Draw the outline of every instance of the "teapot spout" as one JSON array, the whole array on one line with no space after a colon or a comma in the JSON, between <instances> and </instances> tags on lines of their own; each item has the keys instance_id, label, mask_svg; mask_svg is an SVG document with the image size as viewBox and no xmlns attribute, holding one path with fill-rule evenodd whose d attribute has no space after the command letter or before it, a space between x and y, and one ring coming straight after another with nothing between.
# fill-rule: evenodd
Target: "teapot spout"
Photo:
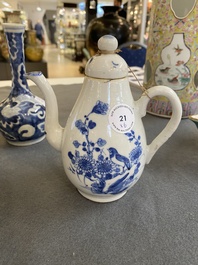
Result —
<instances>
[{"instance_id":1,"label":"teapot spout","mask_svg":"<svg viewBox=\"0 0 198 265\"><path fill-rule=\"evenodd\" d=\"M41 72L30 72L26 74L26 77L34 82L42 92L44 95L46 108L45 129L47 135L46 137L48 141L56 150L60 151L62 142L63 134L64 129L61 127L58 121L58 109L57 100L54 92L51 86L47 80Z\"/></svg>"}]
</instances>

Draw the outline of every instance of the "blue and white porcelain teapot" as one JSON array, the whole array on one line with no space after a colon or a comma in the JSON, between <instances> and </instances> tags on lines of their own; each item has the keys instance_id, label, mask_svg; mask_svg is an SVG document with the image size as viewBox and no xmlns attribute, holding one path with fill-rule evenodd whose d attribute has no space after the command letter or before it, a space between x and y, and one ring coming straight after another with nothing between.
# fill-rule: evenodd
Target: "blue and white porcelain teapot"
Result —
<instances>
[{"instance_id":1,"label":"blue and white porcelain teapot","mask_svg":"<svg viewBox=\"0 0 198 265\"><path fill-rule=\"evenodd\" d=\"M155 153L162 144L171 136L178 126L180 122L182 112L180 100L173 90L164 86L157 86L147 90L147 94L143 94L139 100L134 101L131 91L128 79L128 67L126 63L115 51L117 49L118 43L115 37L108 35L104 35L98 42L99 53L91 58L86 64L84 82L81 91L68 119L65 128L62 128L58 122L58 112L57 101L53 90L43 75L39 72L33 72L28 74L29 78L34 81L44 94L46 103L46 117L45 126L49 143L56 149L62 152L63 163L66 174L70 180L76 187L81 194L88 199L98 202L109 202L114 201L122 197L139 179L143 171L145 164L148 164ZM145 133L141 118L146 115L146 108L150 98L157 95L162 95L168 97L172 104L173 108L172 116L167 125L163 130L153 141L150 145L147 145Z\"/></svg>"}]
</instances>

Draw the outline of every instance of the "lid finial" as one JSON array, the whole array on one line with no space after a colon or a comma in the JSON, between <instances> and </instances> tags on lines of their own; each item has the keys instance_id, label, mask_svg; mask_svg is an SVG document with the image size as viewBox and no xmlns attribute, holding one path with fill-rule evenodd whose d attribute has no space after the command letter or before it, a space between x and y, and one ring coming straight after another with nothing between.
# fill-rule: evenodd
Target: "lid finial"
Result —
<instances>
[{"instance_id":1,"label":"lid finial","mask_svg":"<svg viewBox=\"0 0 198 265\"><path fill-rule=\"evenodd\" d=\"M116 38L114 36L110 35L105 35L101 37L98 41L98 48L100 51L104 51L112 53L113 51L114 53L116 49L117 51L118 46L118 42Z\"/></svg>"}]
</instances>

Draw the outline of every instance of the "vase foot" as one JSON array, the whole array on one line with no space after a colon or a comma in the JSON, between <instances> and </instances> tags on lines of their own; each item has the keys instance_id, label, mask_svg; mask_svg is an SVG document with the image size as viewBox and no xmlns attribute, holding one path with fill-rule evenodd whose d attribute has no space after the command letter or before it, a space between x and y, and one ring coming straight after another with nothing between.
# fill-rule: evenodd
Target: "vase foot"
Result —
<instances>
[{"instance_id":1,"label":"vase foot","mask_svg":"<svg viewBox=\"0 0 198 265\"><path fill-rule=\"evenodd\" d=\"M7 140L8 143L15 146L27 146L35 144L40 142L44 139L46 135L43 135L43 136L34 140L24 141L11 141Z\"/></svg>"},{"instance_id":2,"label":"vase foot","mask_svg":"<svg viewBox=\"0 0 198 265\"><path fill-rule=\"evenodd\" d=\"M117 200L121 198L125 195L127 191L125 191L121 193L113 195L90 195L79 190L78 191L81 195L87 199L95 202L104 203L112 202Z\"/></svg>"}]
</instances>

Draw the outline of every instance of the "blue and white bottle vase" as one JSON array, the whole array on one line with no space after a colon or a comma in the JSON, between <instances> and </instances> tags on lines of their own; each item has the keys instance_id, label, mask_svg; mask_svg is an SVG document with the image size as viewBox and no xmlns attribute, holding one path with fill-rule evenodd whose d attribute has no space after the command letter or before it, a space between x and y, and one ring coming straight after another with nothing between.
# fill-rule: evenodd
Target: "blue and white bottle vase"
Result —
<instances>
[{"instance_id":1,"label":"blue and white bottle vase","mask_svg":"<svg viewBox=\"0 0 198 265\"><path fill-rule=\"evenodd\" d=\"M4 23L3 26L6 36L8 44L10 59L10 63L12 74L12 87L9 96L0 103L0 130L7 142L13 145L20 146L24 146L33 144L39 142L45 138L45 131L44 127L45 119L45 105L44 100L32 94L30 90L25 76L26 72L25 65L24 48L24 44L23 35L25 28L25 26L21 24L8 23Z\"/></svg>"}]
</instances>

